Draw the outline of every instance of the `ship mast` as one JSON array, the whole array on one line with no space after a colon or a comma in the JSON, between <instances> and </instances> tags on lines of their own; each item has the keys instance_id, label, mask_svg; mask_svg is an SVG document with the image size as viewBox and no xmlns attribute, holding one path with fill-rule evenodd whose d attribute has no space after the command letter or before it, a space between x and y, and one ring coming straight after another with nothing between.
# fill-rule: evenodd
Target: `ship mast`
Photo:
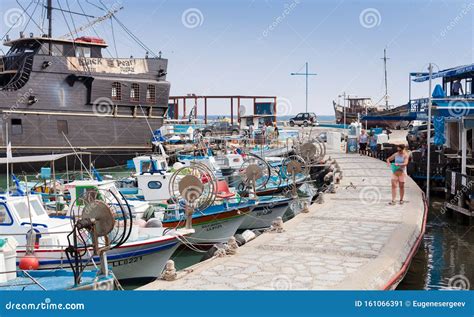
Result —
<instances>
[{"instance_id":1,"label":"ship mast","mask_svg":"<svg viewBox=\"0 0 474 317\"><path fill-rule=\"evenodd\" d=\"M50 39L49 44L49 55L52 55L52 40L51 42L52 36L52 0L47 0L47 10L48 28L48 38Z\"/></svg>"},{"instance_id":2,"label":"ship mast","mask_svg":"<svg viewBox=\"0 0 474 317\"><path fill-rule=\"evenodd\" d=\"M384 71L385 89L385 106L387 110L389 108L388 99L388 90L387 73L387 60L390 58L387 58L386 53L386 47L384 50L384 58L383 56L384 64Z\"/></svg>"}]
</instances>

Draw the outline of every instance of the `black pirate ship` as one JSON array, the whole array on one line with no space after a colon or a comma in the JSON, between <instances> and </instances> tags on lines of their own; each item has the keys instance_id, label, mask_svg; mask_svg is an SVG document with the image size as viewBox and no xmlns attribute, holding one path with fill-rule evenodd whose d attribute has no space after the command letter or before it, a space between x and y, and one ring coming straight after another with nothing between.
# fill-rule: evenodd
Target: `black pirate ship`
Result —
<instances>
[{"instance_id":1,"label":"black pirate ship","mask_svg":"<svg viewBox=\"0 0 474 317\"><path fill-rule=\"evenodd\" d=\"M107 47L105 40L96 36L81 36L87 28L91 28L97 23L110 19L125 28L115 15L118 9L103 8L106 14L94 19L88 14L89 24L70 32L67 36L53 37L53 11L65 12L59 1L45 0L40 2L44 7L48 28L47 32L37 35L20 32L18 38L12 40L7 33L2 40L8 51L0 58L0 79L1 145L4 156L9 142L14 156L71 152L71 147L92 153L97 166L122 163L136 153L151 150L151 132L162 125L164 113L168 105L170 85L166 80L168 60L147 50L143 58L117 58L104 56L104 51ZM144 48L148 48L132 34L132 38ZM69 16L82 14L67 10ZM33 17L25 11L28 17Z\"/></svg>"}]
</instances>

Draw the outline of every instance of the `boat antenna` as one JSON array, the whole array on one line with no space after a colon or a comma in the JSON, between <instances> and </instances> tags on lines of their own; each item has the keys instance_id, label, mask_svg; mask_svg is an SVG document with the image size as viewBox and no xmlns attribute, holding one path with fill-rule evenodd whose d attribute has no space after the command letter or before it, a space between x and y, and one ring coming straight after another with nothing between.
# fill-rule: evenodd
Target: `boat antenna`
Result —
<instances>
[{"instance_id":1,"label":"boat antenna","mask_svg":"<svg viewBox=\"0 0 474 317\"><path fill-rule=\"evenodd\" d=\"M153 140L154 138L154 132L150 124L141 104L139 104L139 106L141 110L147 124L151 133L152 137ZM158 147L163 156L167 157L166 151L165 150L161 142L158 142Z\"/></svg>"},{"instance_id":2,"label":"boat antenna","mask_svg":"<svg viewBox=\"0 0 474 317\"><path fill-rule=\"evenodd\" d=\"M83 162L83 161L80 156L70 142L66 135L62 132L63 135L68 144L78 159L82 166L87 172L88 173L90 178L93 179L94 179L90 171L85 165Z\"/></svg>"},{"instance_id":3,"label":"boat antenna","mask_svg":"<svg viewBox=\"0 0 474 317\"><path fill-rule=\"evenodd\" d=\"M386 52L386 48L384 48L384 57L382 58L384 62L384 76L385 90L385 94L384 99L385 97L385 104L387 110L389 108L388 101L388 89L387 72L387 60L391 58L387 58Z\"/></svg>"},{"instance_id":4,"label":"boat antenna","mask_svg":"<svg viewBox=\"0 0 474 317\"><path fill-rule=\"evenodd\" d=\"M8 122L6 122L6 143L7 147L6 154L6 177L7 175L6 184L6 196L10 195L9 194L9 180L10 176L9 169L9 159L11 156L11 145L9 141L9 131Z\"/></svg>"}]
</instances>

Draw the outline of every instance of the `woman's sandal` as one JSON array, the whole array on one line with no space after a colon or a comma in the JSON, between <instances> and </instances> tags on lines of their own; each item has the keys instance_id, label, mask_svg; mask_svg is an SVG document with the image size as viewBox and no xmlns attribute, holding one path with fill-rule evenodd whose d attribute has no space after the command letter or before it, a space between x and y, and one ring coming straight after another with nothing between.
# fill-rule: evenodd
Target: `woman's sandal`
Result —
<instances>
[{"instance_id":1,"label":"woman's sandal","mask_svg":"<svg viewBox=\"0 0 474 317\"><path fill-rule=\"evenodd\" d=\"M395 205L396 205L396 201L392 201L387 204L392 206Z\"/></svg>"},{"instance_id":2,"label":"woman's sandal","mask_svg":"<svg viewBox=\"0 0 474 317\"><path fill-rule=\"evenodd\" d=\"M404 203L403 199L402 201L401 199L399 203L401 204L399 205L401 205L405 204Z\"/></svg>"}]
</instances>

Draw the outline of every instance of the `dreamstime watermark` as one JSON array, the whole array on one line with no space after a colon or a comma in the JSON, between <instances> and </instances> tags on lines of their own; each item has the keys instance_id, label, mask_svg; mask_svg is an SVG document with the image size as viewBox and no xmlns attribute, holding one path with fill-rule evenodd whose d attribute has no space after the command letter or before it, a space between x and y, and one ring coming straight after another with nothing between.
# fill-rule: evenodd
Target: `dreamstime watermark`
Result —
<instances>
[{"instance_id":1,"label":"dreamstime watermark","mask_svg":"<svg viewBox=\"0 0 474 317\"><path fill-rule=\"evenodd\" d=\"M12 112L16 111L20 106L28 103L30 98L34 92L32 88L29 88L27 91L22 94L18 94L15 103L10 107L8 111L4 111L2 118L4 120L8 119Z\"/></svg>"},{"instance_id":2,"label":"dreamstime watermark","mask_svg":"<svg viewBox=\"0 0 474 317\"><path fill-rule=\"evenodd\" d=\"M290 100L284 97L279 97L277 98L276 109L276 113L279 117L280 116L290 115L293 109L292 104Z\"/></svg>"},{"instance_id":3,"label":"dreamstime watermark","mask_svg":"<svg viewBox=\"0 0 474 317\"><path fill-rule=\"evenodd\" d=\"M4 13L3 18L4 22L7 27L12 29L14 28L18 28L24 26L26 22L26 16L24 12L19 8L15 7L9 9Z\"/></svg>"},{"instance_id":4,"label":"dreamstime watermark","mask_svg":"<svg viewBox=\"0 0 474 317\"><path fill-rule=\"evenodd\" d=\"M455 290L469 290L470 288L470 282L468 278L465 275L459 274L460 275L456 275L450 278L448 282L448 289Z\"/></svg>"},{"instance_id":5,"label":"dreamstime watermark","mask_svg":"<svg viewBox=\"0 0 474 317\"><path fill-rule=\"evenodd\" d=\"M449 200L449 204L454 205L455 205L460 201L462 200L465 194L471 190L474 185L474 180L470 180L466 185L461 188L463 189L458 190L453 198ZM440 210L441 214L445 214L447 211L447 206L445 203L441 208Z\"/></svg>"},{"instance_id":6,"label":"dreamstime watermark","mask_svg":"<svg viewBox=\"0 0 474 317\"><path fill-rule=\"evenodd\" d=\"M12 302L10 301L5 304L5 309L8 311L16 311L14 310L21 311L32 310L36 311L67 310L85 310L85 303L53 303L50 298L45 298L44 301L37 303L24 303Z\"/></svg>"},{"instance_id":7,"label":"dreamstime watermark","mask_svg":"<svg viewBox=\"0 0 474 317\"><path fill-rule=\"evenodd\" d=\"M271 282L271 285L274 290L291 290L292 288L292 283L290 279L285 275L279 275L275 277L274 277Z\"/></svg>"},{"instance_id":8,"label":"dreamstime watermark","mask_svg":"<svg viewBox=\"0 0 474 317\"><path fill-rule=\"evenodd\" d=\"M268 35L280 25L292 12L297 6L299 3L300 5L300 0L293 0L290 4L286 3L285 7L281 14L274 18L274 19L267 27L262 33L263 38L264 37L268 37Z\"/></svg>"},{"instance_id":9,"label":"dreamstime watermark","mask_svg":"<svg viewBox=\"0 0 474 317\"><path fill-rule=\"evenodd\" d=\"M202 12L202 11L197 8L190 8L186 10L182 13L182 15L181 20L183 25L187 28L193 29L201 26L204 22L204 16Z\"/></svg>"},{"instance_id":10,"label":"dreamstime watermark","mask_svg":"<svg viewBox=\"0 0 474 317\"><path fill-rule=\"evenodd\" d=\"M367 186L369 187L365 187L360 191L359 196L360 201L365 205L370 205L377 204L380 202L381 198L381 193L378 187L372 186Z\"/></svg>"},{"instance_id":11,"label":"dreamstime watermark","mask_svg":"<svg viewBox=\"0 0 474 317\"><path fill-rule=\"evenodd\" d=\"M448 103L448 112L451 117L461 117L465 116L469 113L470 107L468 102L461 100L453 100Z\"/></svg>"},{"instance_id":12,"label":"dreamstime watermark","mask_svg":"<svg viewBox=\"0 0 474 317\"><path fill-rule=\"evenodd\" d=\"M474 7L474 2L469 2L471 3L466 4L462 10L448 23L444 29L439 32L441 33L439 33L442 38L446 37L448 33L456 27L465 16L469 14L469 13Z\"/></svg>"},{"instance_id":13,"label":"dreamstime watermark","mask_svg":"<svg viewBox=\"0 0 474 317\"><path fill-rule=\"evenodd\" d=\"M381 24L382 18L380 12L375 8L367 8L362 11L361 12L359 16L359 21L361 25L365 28L369 28L368 29L377 27Z\"/></svg>"},{"instance_id":14,"label":"dreamstime watermark","mask_svg":"<svg viewBox=\"0 0 474 317\"><path fill-rule=\"evenodd\" d=\"M108 116L113 115L114 111L115 105L111 99L106 97L100 97L93 101L93 105L92 107L93 113L99 116Z\"/></svg>"}]
</instances>

